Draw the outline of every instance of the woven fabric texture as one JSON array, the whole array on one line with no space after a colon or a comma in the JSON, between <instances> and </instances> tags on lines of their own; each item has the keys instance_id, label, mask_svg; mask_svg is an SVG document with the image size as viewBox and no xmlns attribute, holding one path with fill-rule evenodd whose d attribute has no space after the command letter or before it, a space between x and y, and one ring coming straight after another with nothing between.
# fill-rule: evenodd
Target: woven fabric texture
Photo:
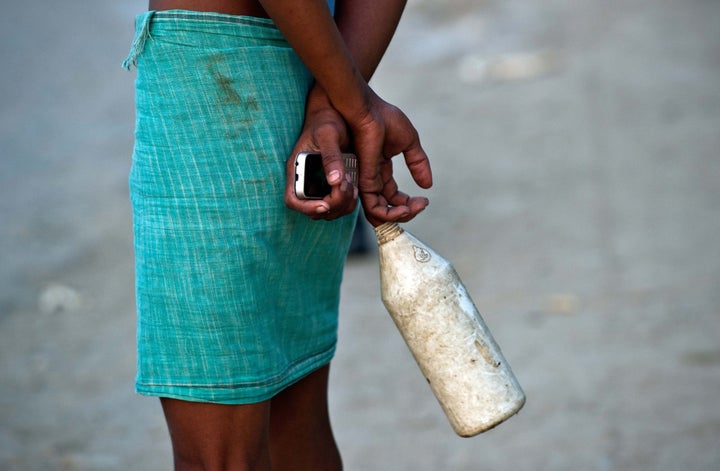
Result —
<instances>
[{"instance_id":1,"label":"woven fabric texture","mask_svg":"<svg viewBox=\"0 0 720 471\"><path fill-rule=\"evenodd\" d=\"M312 77L270 20L209 13L170 11L146 13L137 17L135 41L125 66L136 65L136 128L132 167L129 180L133 214L136 262L138 369L136 388L138 393L194 401L236 404L264 401L330 360L335 351L340 284L345 257L356 218L354 214L332 222L314 221L284 207L285 164L301 128L305 99Z\"/></svg>"}]
</instances>

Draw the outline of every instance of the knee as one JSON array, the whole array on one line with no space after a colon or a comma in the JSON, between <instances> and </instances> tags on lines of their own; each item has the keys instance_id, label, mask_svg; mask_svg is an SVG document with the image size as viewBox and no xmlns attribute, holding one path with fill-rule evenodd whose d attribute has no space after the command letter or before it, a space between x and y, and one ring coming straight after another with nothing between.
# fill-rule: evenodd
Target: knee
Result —
<instances>
[{"instance_id":1,"label":"knee","mask_svg":"<svg viewBox=\"0 0 720 471\"><path fill-rule=\"evenodd\" d=\"M198 470L209 471L240 470L264 471L270 469L269 432L268 422L269 412L269 403L237 406L187 402L164 399L162 402L170 434L176 471L193 471Z\"/></svg>"}]
</instances>

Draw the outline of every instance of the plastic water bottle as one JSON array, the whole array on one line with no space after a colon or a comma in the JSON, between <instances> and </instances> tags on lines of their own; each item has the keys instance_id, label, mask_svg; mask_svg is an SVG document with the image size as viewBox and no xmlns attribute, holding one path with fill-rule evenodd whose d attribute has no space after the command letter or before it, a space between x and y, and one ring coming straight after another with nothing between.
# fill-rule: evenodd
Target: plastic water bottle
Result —
<instances>
[{"instance_id":1,"label":"plastic water bottle","mask_svg":"<svg viewBox=\"0 0 720 471\"><path fill-rule=\"evenodd\" d=\"M525 403L525 395L511 369L451 264L425 244L394 223L385 223L375 228L378 241L382 300L394 321L456 433L464 437L472 436L492 428L518 412Z\"/></svg>"}]
</instances>

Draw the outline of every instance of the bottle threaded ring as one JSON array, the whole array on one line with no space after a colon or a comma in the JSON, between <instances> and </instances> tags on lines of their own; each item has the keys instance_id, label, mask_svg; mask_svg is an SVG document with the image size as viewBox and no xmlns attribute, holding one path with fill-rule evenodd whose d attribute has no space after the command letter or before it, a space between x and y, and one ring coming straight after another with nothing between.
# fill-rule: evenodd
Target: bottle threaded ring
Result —
<instances>
[{"instance_id":1,"label":"bottle threaded ring","mask_svg":"<svg viewBox=\"0 0 720 471\"><path fill-rule=\"evenodd\" d=\"M386 222L374 228L378 243L379 246L394 239L405 231L396 223L392 222Z\"/></svg>"}]
</instances>

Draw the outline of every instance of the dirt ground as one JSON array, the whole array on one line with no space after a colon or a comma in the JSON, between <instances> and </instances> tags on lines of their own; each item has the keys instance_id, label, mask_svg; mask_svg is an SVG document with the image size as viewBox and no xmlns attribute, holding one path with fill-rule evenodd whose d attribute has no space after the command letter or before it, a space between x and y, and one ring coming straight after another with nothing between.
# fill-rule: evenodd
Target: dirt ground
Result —
<instances>
[{"instance_id":1,"label":"dirt ground","mask_svg":"<svg viewBox=\"0 0 720 471\"><path fill-rule=\"evenodd\" d=\"M348 470L720 470L720 150L720 2L667 0L591 1L496 0L443 2L413 0L373 84L382 96L404 109L417 126L435 167L431 206L406 228L453 262L526 391L528 402L519 415L491 431L471 439L456 438L379 300L376 254L350 259L345 273L338 354L333 364L330 393L335 432ZM130 216L126 185L133 129L132 74L119 68L131 42L133 17L144 9L143 0L43 1L7 4L0 18L0 219L0 470L170 470L169 441L157 401L134 395L134 313ZM416 193L403 174L406 189Z\"/></svg>"}]
</instances>

